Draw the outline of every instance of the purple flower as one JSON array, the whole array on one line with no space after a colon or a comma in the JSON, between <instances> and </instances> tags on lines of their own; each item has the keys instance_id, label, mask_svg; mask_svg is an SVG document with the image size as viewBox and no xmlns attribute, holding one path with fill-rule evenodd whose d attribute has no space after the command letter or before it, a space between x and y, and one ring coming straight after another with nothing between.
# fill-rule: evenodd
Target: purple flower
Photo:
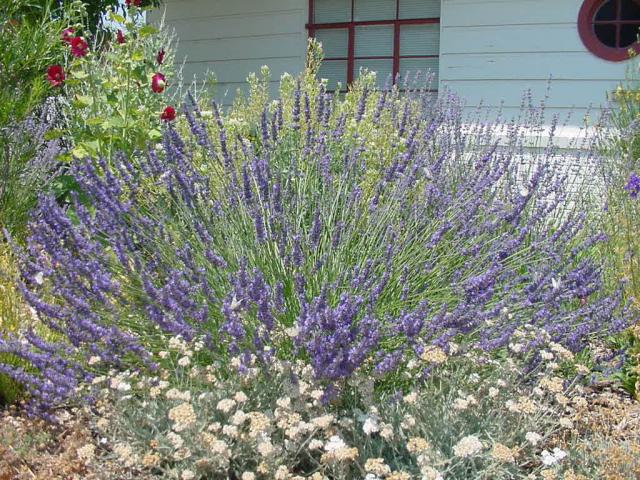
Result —
<instances>
[{"instance_id":1,"label":"purple flower","mask_svg":"<svg viewBox=\"0 0 640 480\"><path fill-rule=\"evenodd\" d=\"M630 175L627 183L624 188L627 191L631 198L636 199L640 191L640 177L635 172Z\"/></svg>"}]
</instances>

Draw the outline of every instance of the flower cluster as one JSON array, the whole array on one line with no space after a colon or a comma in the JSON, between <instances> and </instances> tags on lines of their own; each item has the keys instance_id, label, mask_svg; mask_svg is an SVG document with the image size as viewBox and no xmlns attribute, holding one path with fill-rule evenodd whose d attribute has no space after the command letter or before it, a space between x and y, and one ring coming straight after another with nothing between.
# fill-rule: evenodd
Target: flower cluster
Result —
<instances>
[{"instance_id":1,"label":"flower cluster","mask_svg":"<svg viewBox=\"0 0 640 480\"><path fill-rule=\"evenodd\" d=\"M640 191L640 177L636 173L632 173L629 177L628 181L624 188L628 193L631 198L636 199Z\"/></svg>"}]
</instances>

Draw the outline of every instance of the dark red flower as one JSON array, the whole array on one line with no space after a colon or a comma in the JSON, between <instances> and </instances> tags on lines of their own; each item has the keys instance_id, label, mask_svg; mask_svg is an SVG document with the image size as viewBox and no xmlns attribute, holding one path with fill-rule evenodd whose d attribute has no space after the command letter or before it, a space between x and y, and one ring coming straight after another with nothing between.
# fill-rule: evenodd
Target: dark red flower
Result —
<instances>
[{"instance_id":1,"label":"dark red flower","mask_svg":"<svg viewBox=\"0 0 640 480\"><path fill-rule=\"evenodd\" d=\"M72 38L70 42L71 50L72 55L79 58L85 56L88 52L89 47L86 41L81 37L77 36Z\"/></svg>"},{"instance_id":2,"label":"dark red flower","mask_svg":"<svg viewBox=\"0 0 640 480\"><path fill-rule=\"evenodd\" d=\"M61 34L61 39L64 43L69 44L71 43L75 29L71 27L64 29Z\"/></svg>"},{"instance_id":3,"label":"dark red flower","mask_svg":"<svg viewBox=\"0 0 640 480\"><path fill-rule=\"evenodd\" d=\"M175 109L171 106L167 106L163 111L160 116L160 119L167 122L173 121L176 117L176 113Z\"/></svg>"},{"instance_id":4,"label":"dark red flower","mask_svg":"<svg viewBox=\"0 0 640 480\"><path fill-rule=\"evenodd\" d=\"M124 44L125 42L125 37L122 31L120 30L118 30L116 35L116 39L118 44Z\"/></svg>"},{"instance_id":5,"label":"dark red flower","mask_svg":"<svg viewBox=\"0 0 640 480\"><path fill-rule=\"evenodd\" d=\"M139 7L141 6L141 0L125 0L125 3L127 7L129 7L133 4L134 6Z\"/></svg>"},{"instance_id":6,"label":"dark red flower","mask_svg":"<svg viewBox=\"0 0 640 480\"><path fill-rule=\"evenodd\" d=\"M162 65L164 60L165 54L165 53L164 49L161 49L157 54L156 60L158 64L158 65Z\"/></svg>"},{"instance_id":7,"label":"dark red flower","mask_svg":"<svg viewBox=\"0 0 640 480\"><path fill-rule=\"evenodd\" d=\"M166 87L166 83L165 78L163 74L158 72L154 74L151 80L151 88L153 92L158 93L162 93Z\"/></svg>"},{"instance_id":8,"label":"dark red flower","mask_svg":"<svg viewBox=\"0 0 640 480\"><path fill-rule=\"evenodd\" d=\"M58 65L50 65L47 70L47 80L53 87L57 87L61 86L65 79L64 71L62 66Z\"/></svg>"}]
</instances>

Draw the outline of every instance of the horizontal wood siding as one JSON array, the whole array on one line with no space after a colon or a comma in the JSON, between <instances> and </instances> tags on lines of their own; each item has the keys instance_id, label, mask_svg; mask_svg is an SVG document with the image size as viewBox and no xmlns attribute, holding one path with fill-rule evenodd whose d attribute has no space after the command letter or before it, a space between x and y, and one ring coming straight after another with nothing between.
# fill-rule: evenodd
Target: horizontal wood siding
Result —
<instances>
[{"instance_id":1,"label":"horizontal wood siding","mask_svg":"<svg viewBox=\"0 0 640 480\"><path fill-rule=\"evenodd\" d=\"M150 21L158 22L164 13L167 25L175 30L179 41L177 55L178 64L184 63L183 74L185 81L190 82L193 78L204 79L206 71L211 71L217 80L216 89L220 101L225 104L231 103L235 92L238 88L244 90L247 75L252 72L259 72L263 64L270 67L272 75L271 90L275 93L280 76L286 72L295 74L301 71L304 66L307 33L305 27L307 19L307 0L167 0L161 10L151 12Z\"/></svg>"},{"instance_id":2,"label":"horizontal wood siding","mask_svg":"<svg viewBox=\"0 0 640 480\"><path fill-rule=\"evenodd\" d=\"M452 89L468 100L470 105L476 105L482 100L486 106L496 107L501 104L509 111L514 111L521 104L523 91L530 89L538 102L545 97L551 80L548 102L549 114L573 110L576 123L588 111L589 106L598 107L606 103L606 92L612 90L624 76L627 62L613 63L599 59L585 48L578 35L577 19L582 0L442 0L441 33L440 86Z\"/></svg>"}]
</instances>

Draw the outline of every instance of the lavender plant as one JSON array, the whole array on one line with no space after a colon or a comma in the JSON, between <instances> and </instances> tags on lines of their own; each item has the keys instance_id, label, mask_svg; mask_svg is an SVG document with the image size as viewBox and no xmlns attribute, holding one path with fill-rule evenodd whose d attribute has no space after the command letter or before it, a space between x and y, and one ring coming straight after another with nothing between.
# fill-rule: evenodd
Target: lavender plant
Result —
<instances>
[{"instance_id":1,"label":"lavender plant","mask_svg":"<svg viewBox=\"0 0 640 480\"><path fill-rule=\"evenodd\" d=\"M507 347L519 326L544 328L551 340L577 352L592 335L623 329L618 297L601 294L600 268L585 253L601 236L586 231L581 213L556 214L566 199L566 175L554 167L560 155L549 138L549 147L537 153L527 152L525 132L531 125L512 123L504 127L466 120L460 102L451 94L434 95L424 90L375 89L367 76L343 99L328 92L311 69L297 81L285 77L283 89L291 93L264 105L253 138L228 135L226 115L213 103L213 121L208 123L192 99L187 98L182 113L192 133L183 137L168 123L162 141L135 166L124 155L110 161L84 159L71 167L83 198L76 195L67 209L44 194L31 222L28 244L22 255L22 293L55 335L55 343L31 333L1 340L0 350L25 359L32 367L24 370L4 366L0 369L31 388L33 409L42 411L67 400L99 365L157 368L149 353L165 349L167 336L179 336L186 341L202 336L205 346L194 361L227 365L242 374L254 358L267 370L274 358L308 360L317 381L325 385L325 400L338 399L347 381L356 373L373 374L381 388L396 388L402 381L398 373L411 361L439 351L451 354L451 341L490 352ZM518 346L538 358L535 338Z\"/></svg>"}]
</instances>

